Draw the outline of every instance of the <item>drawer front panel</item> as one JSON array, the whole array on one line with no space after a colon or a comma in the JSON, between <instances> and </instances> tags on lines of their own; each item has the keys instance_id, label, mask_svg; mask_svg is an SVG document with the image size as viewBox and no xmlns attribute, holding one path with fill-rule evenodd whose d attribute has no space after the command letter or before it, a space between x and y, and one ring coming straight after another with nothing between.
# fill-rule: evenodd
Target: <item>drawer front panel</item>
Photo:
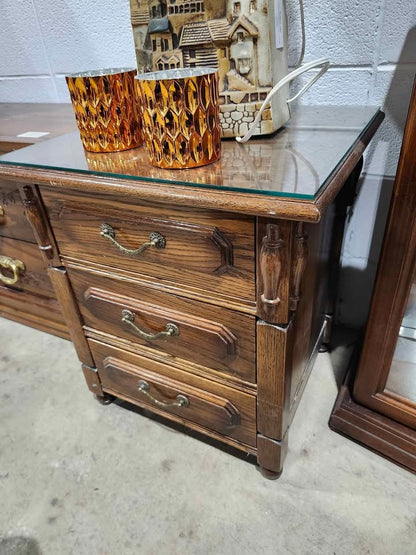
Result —
<instances>
[{"instance_id":1,"label":"drawer front panel","mask_svg":"<svg viewBox=\"0 0 416 555\"><path fill-rule=\"evenodd\" d=\"M19 291L23 291L38 294L49 297L55 298L52 284L50 280L41 254L37 245L4 237L0 237L0 286ZM17 266L15 271L12 266ZM15 280L15 284L10 282Z\"/></svg>"},{"instance_id":2,"label":"drawer front panel","mask_svg":"<svg viewBox=\"0 0 416 555\"><path fill-rule=\"evenodd\" d=\"M254 221L251 217L225 215L219 212L207 211L179 210L171 207L146 203L142 205L127 205L104 197L99 199L58 191L44 190L42 194L62 256L77 260L90 262L115 268L141 276L150 276L162 284L190 288L199 291L211 291L215 295L233 299L237 302L254 305L255 300ZM163 237L156 246L145 246L156 233ZM129 255L124 249L132 251L140 249L144 245L143 251ZM101 235L103 223L107 226Z\"/></svg>"},{"instance_id":3,"label":"drawer front panel","mask_svg":"<svg viewBox=\"0 0 416 555\"><path fill-rule=\"evenodd\" d=\"M25 216L24 207L20 197L19 191L16 184L0 180L0 236L19 239L30 242L35 243L36 241L30 225Z\"/></svg>"},{"instance_id":4,"label":"drawer front panel","mask_svg":"<svg viewBox=\"0 0 416 555\"><path fill-rule=\"evenodd\" d=\"M129 282L107 277L100 274L69 268L68 272L85 324L96 331L107 333L165 353L170 357L175 356L219 372L228 374L247 382L255 383L255 318L245 314L168 294Z\"/></svg>"},{"instance_id":5,"label":"drawer front panel","mask_svg":"<svg viewBox=\"0 0 416 555\"><path fill-rule=\"evenodd\" d=\"M137 404L160 411L167 417L172 416L184 423L193 422L203 427L251 446L256 445L256 397L231 388L226 387L155 362L136 355L130 354L91 339L89 342L98 370L103 389L111 393L125 397Z\"/></svg>"},{"instance_id":6,"label":"drawer front panel","mask_svg":"<svg viewBox=\"0 0 416 555\"><path fill-rule=\"evenodd\" d=\"M69 332L57 300L53 298L38 295L14 290L10 288L0 287L0 316L7 318L38 329L70 340Z\"/></svg>"}]
</instances>

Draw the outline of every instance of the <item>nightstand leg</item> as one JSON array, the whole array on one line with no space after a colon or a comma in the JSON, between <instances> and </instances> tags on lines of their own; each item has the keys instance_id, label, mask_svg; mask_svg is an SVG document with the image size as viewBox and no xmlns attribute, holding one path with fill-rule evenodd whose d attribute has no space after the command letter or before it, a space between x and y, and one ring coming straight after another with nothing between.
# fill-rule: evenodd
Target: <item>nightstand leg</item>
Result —
<instances>
[{"instance_id":1,"label":"nightstand leg","mask_svg":"<svg viewBox=\"0 0 416 555\"><path fill-rule=\"evenodd\" d=\"M258 433L257 438L257 459L259 467L259 470L264 477L270 479L276 479L280 477L283 469L283 464L286 456L287 450L288 434L286 434L282 441L273 440Z\"/></svg>"},{"instance_id":2,"label":"nightstand leg","mask_svg":"<svg viewBox=\"0 0 416 555\"><path fill-rule=\"evenodd\" d=\"M95 397L98 402L103 405L107 405L113 403L116 398L112 395L106 393L102 393L101 395L96 394Z\"/></svg>"},{"instance_id":3,"label":"nightstand leg","mask_svg":"<svg viewBox=\"0 0 416 555\"><path fill-rule=\"evenodd\" d=\"M282 471L278 472L274 472L269 470L263 467L259 466L257 468L264 478L265 478L269 480L276 480L281 477Z\"/></svg>"}]
</instances>

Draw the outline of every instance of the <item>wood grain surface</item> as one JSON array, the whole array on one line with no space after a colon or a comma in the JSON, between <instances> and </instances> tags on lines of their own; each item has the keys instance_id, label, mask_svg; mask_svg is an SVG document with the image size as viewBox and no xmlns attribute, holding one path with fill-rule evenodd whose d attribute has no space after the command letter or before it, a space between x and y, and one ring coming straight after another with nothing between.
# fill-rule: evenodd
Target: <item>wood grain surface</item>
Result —
<instances>
[{"instance_id":1,"label":"wood grain surface","mask_svg":"<svg viewBox=\"0 0 416 555\"><path fill-rule=\"evenodd\" d=\"M156 362L92 340L88 340L96 362L103 389L109 393L116 394L121 393L134 403L147 407L153 408L152 401L138 390L138 380L146 380L151 386L150 393L157 399L173 402L178 394L184 395L190 399L190 407L174 407L163 409L164 416L175 415L184 423L195 422L203 426L252 446L256 446L256 398L231 387L227 387ZM240 417L236 418L235 413Z\"/></svg>"},{"instance_id":2,"label":"wood grain surface","mask_svg":"<svg viewBox=\"0 0 416 555\"><path fill-rule=\"evenodd\" d=\"M68 328L61 311L60 306L56 298L21 291L5 287L0 287L0 316L38 329L66 339L70 339Z\"/></svg>"},{"instance_id":3,"label":"wood grain surface","mask_svg":"<svg viewBox=\"0 0 416 555\"><path fill-rule=\"evenodd\" d=\"M255 288L254 251L254 219L212 211L188 210L146 203L126 204L115 198L85 196L62 191L42 190L42 194L60 250L62 258L100 264L109 268L122 270L138 276L149 276L159 283L175 286L182 291L189 287L200 290L202 295L206 292L232 299L240 304L254 305ZM104 223L111 225L115 231L117 241L127 249L136 249L149 240L150 232L160 232L166 240L165 248L149 248L136 256L127 256L106 238L100 235L100 226Z\"/></svg>"},{"instance_id":4,"label":"wood grain surface","mask_svg":"<svg viewBox=\"0 0 416 555\"><path fill-rule=\"evenodd\" d=\"M90 367L96 367L83 332L81 316L72 291L66 270L63 268L49 268L48 273L52 282L63 314L69 330L70 335L80 361Z\"/></svg>"},{"instance_id":5,"label":"wood grain surface","mask_svg":"<svg viewBox=\"0 0 416 555\"><path fill-rule=\"evenodd\" d=\"M0 255L6 256L14 260L19 260L24 263L25 271L19 271L19 278L15 285L6 285L0 282L0 287L4 287L20 291L28 292L51 298L56 298L51 282L47 274L46 267L43 259L36 244L0 236ZM4 268L0 267L0 272L8 278L13 278L13 272Z\"/></svg>"},{"instance_id":6,"label":"wood grain surface","mask_svg":"<svg viewBox=\"0 0 416 555\"><path fill-rule=\"evenodd\" d=\"M84 271L69 267L68 273L85 325L95 330L123 338L165 353L167 358L179 357L250 382L255 382L255 318L238 312L150 289L125 280L121 281L112 276ZM129 310L135 314L134 324L147 333L157 333L166 329L168 323L174 323L179 328L179 335L161 338L154 341L141 339L132 326L122 322L122 310Z\"/></svg>"},{"instance_id":7,"label":"wood grain surface","mask_svg":"<svg viewBox=\"0 0 416 555\"><path fill-rule=\"evenodd\" d=\"M215 166L203 168L199 173L200 186L179 185L156 173L153 181L67 170L0 164L0 189L6 214L0 217L0 248L22 254L33 251L28 264L38 269L40 285L27 280L27 290L0 287L0 314L64 336L66 330L54 296L59 300L90 390L99 396L114 395L199 432L257 456L264 473L275 478L281 471L287 448L288 428L300 399L322 337L328 296L328 264L331 253L340 251L332 247L333 203L352 171L358 175L358 161L384 116L380 112L347 150L313 199L226 190L230 186L239 187L239 183L224 183L225 190L206 188L206 182ZM165 241L164 248L149 247L131 257L101 233L102 223L112 227L114 240L131 251L150 241L150 233L159 232ZM121 311L128 310L136 326L151 335L164 330L169 323L178 327L180 334L152 339L143 337L124 319ZM46 107L36 109L32 119L24 122L29 113L23 105L20 125L40 125ZM69 105L52 132L76 123ZM14 194L19 188L32 228L28 227L20 202ZM185 396L190 406L164 406L175 402L179 394ZM147 394L139 389L140 380L147 381ZM246 163L243 158L231 162L239 165ZM247 181L248 176L240 171L240 178ZM53 288L44 267L48 266Z\"/></svg>"},{"instance_id":8,"label":"wood grain surface","mask_svg":"<svg viewBox=\"0 0 416 555\"><path fill-rule=\"evenodd\" d=\"M25 212L23 204L21 200L18 184L0 179L0 236L23 240L28 242L37 243L30 225L25 216Z\"/></svg>"}]
</instances>

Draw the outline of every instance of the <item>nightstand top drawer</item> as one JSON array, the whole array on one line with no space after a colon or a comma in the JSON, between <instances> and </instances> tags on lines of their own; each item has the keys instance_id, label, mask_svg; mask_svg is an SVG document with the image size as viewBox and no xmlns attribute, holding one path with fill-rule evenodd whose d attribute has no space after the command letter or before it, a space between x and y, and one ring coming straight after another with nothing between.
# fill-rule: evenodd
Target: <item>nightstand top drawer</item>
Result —
<instances>
[{"instance_id":1,"label":"nightstand top drawer","mask_svg":"<svg viewBox=\"0 0 416 555\"><path fill-rule=\"evenodd\" d=\"M147 203L131 205L103 197L99 198L67 192L46 190L42 194L63 259L104 266L116 272L124 273L141 280L150 280L164 288L187 292L191 296L210 297L248 307L254 307L255 297L254 220L250 217L231 215L218 212L175 208Z\"/></svg>"}]
</instances>

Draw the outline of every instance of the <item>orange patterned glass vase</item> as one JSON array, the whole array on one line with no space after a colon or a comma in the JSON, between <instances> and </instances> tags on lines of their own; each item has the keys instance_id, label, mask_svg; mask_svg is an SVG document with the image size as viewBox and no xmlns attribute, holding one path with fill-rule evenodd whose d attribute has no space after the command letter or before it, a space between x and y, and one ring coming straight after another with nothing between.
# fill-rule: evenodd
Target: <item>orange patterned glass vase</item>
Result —
<instances>
[{"instance_id":1,"label":"orange patterned glass vase","mask_svg":"<svg viewBox=\"0 0 416 555\"><path fill-rule=\"evenodd\" d=\"M135 69L116 69L112 70L102 70L69 75L66 79L82 142L85 149L92 152L112 152L126 150L140 146L143 142L138 104L134 86Z\"/></svg>"},{"instance_id":2,"label":"orange patterned glass vase","mask_svg":"<svg viewBox=\"0 0 416 555\"><path fill-rule=\"evenodd\" d=\"M219 116L218 74L214 68L195 69L187 68L148 73L136 76L136 88L141 100L143 131L148 154L152 165L162 168L179 169L198 167L217 161L221 155L221 130Z\"/></svg>"}]
</instances>

